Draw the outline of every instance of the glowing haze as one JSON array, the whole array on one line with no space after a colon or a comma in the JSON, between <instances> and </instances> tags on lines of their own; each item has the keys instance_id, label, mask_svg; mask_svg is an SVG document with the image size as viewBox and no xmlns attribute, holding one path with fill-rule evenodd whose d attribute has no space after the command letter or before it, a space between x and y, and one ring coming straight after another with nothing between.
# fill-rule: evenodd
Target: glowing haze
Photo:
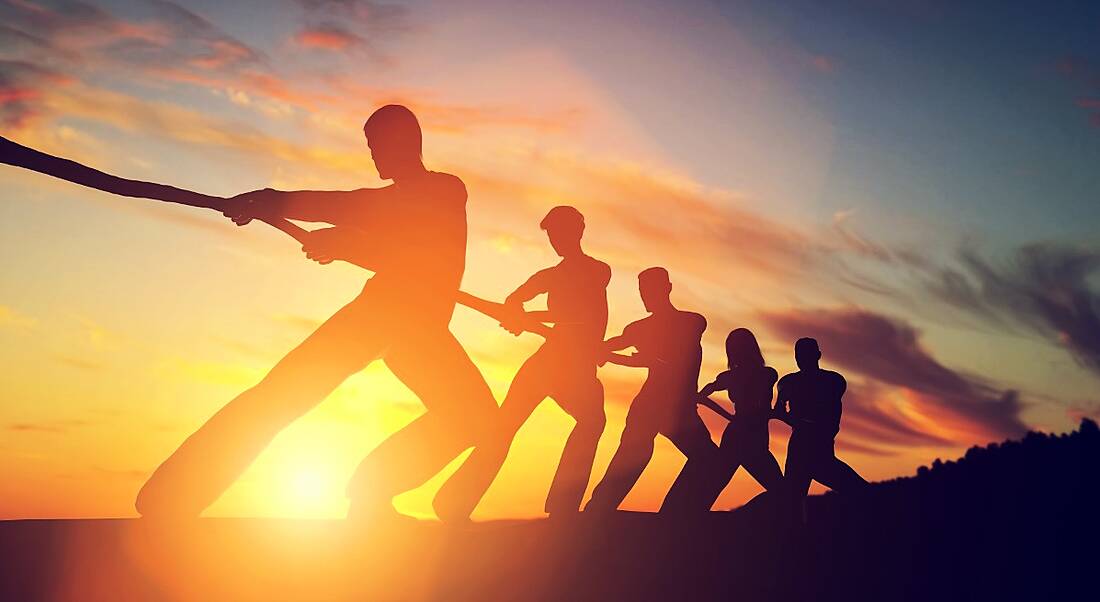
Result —
<instances>
[{"instance_id":1,"label":"glowing haze","mask_svg":"<svg viewBox=\"0 0 1100 602\"><path fill-rule=\"evenodd\" d=\"M652 264L670 269L675 304L708 316L703 380L722 370L724 335L740 325L756 331L768 361L782 373L793 370L792 341L803 335L820 339L825 364L850 380L840 447L847 461L872 480L898 476L934 459L1033 429L1063 431L1098 409L1100 368L1096 189L1100 183L1100 56L1094 35L1100 14L1036 16L1005 6L996 21L948 2L853 2L779 10L766 3L625 3L618 8L553 2L540 9L509 3L382 4L361 0L226 2L0 0L0 127L5 136L121 175L226 195L262 187L343 189L379 184L360 132L363 119L381 103L402 102L422 119L428 167L457 174L469 187L470 240L464 290L499 300L535 270L557 261L536 224L551 205L573 204L587 216L586 250L612 265L610 334L643 315L634 276ZM132 497L150 471L215 410L245 388L359 289L366 273L347 265L317 266L290 241L258 224L240 230L213 213L108 196L5 167L0 170L0 517L132 515ZM282 434L208 515L337 516L344 511L343 485L367 450L422 411L415 398L378 363L352 379ZM537 516L571 419L547 402L521 431L511 458L475 516L484 518ZM537 339L510 336L488 319L459 307L451 325L499 397ZM625 368L602 368L609 418L595 473L602 476L643 373ZM654 510L684 460L664 441L626 507ZM427 516L438 479L398 500L405 512ZM743 472L724 493L720 506L738 505L759 489ZM782 458L788 431L776 425L771 448ZM714 435L723 424L707 415Z\"/></svg>"}]
</instances>

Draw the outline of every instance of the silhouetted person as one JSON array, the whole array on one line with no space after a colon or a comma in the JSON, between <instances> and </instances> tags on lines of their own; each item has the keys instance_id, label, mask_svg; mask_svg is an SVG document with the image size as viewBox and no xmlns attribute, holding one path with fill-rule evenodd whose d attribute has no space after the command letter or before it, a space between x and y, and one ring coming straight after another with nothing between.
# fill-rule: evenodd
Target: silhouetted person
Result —
<instances>
[{"instance_id":1,"label":"silhouetted person","mask_svg":"<svg viewBox=\"0 0 1100 602\"><path fill-rule=\"evenodd\" d=\"M502 321L502 326L514 334L521 333L525 319L553 323L553 328L544 344L523 364L514 378L501 408L494 428L440 491L437 500L456 509L454 513L470 515L501 469L516 433L538 405L549 396L577 421L563 450L544 508L552 516L576 513L588 484L598 442L604 428L603 388L596 375L608 318L607 287L612 273L608 265L583 253L581 241L585 226L583 215L573 207L559 206L550 210L540 224L555 251L563 259L557 265L537 272L506 298L505 304L512 308L512 318ZM547 311L524 312L523 303L542 294L547 294Z\"/></svg>"},{"instance_id":2,"label":"silhouetted person","mask_svg":"<svg viewBox=\"0 0 1100 602\"><path fill-rule=\"evenodd\" d=\"M777 461L770 451L768 423L773 414L771 405L777 372L766 364L758 343L752 332L743 327L730 332L726 340L726 348L728 369L720 374L699 392L700 403L710 405L714 403L706 397L719 390L725 390L734 406L735 412L724 431L719 448L720 462L712 494L714 501L739 467L743 466L755 480L769 491L775 491L782 483L782 474Z\"/></svg>"},{"instance_id":3,"label":"silhouetted person","mask_svg":"<svg viewBox=\"0 0 1100 602\"><path fill-rule=\"evenodd\" d=\"M706 320L701 314L677 309L670 300L671 284L668 273L664 268L654 267L641 272L638 277L640 295L650 316L629 324L620 335L609 339L605 345L609 362L648 369L647 379L631 404L617 451L586 507L586 511L611 511L617 508L635 484L652 457L655 439L658 433L668 438L688 459L665 499L661 512L707 511L709 507L707 480L715 469L717 449L697 411L696 393L702 356L701 338L706 328ZM613 352L632 347L638 351L626 357Z\"/></svg>"},{"instance_id":4,"label":"silhouetted person","mask_svg":"<svg viewBox=\"0 0 1100 602\"><path fill-rule=\"evenodd\" d=\"M785 480L792 495L799 500L806 497L811 480L815 480L837 491L850 491L867 485L866 481L848 465L835 456L835 438L839 431L842 411L842 397L846 390L846 381L839 373L819 368L821 353L816 339L802 338L795 343L795 356L799 371L785 376L779 380L775 416L791 425L792 433L789 441L785 466Z\"/></svg>"},{"instance_id":5,"label":"silhouetted person","mask_svg":"<svg viewBox=\"0 0 1100 602\"><path fill-rule=\"evenodd\" d=\"M390 105L380 108L366 121L364 132L380 177L394 182L378 190L281 192L267 189L234 197L224 213L241 226L256 217L277 217L334 224L312 233L303 248L308 257L324 264L338 258L374 271L360 295L333 315L271 370L265 378L216 413L158 468L140 492L135 506L142 515L195 516L215 500L283 428L320 402L345 379L379 358L426 404L427 412L371 450L347 489L352 505L349 516L395 515L390 498L421 485L475 442L497 407L484 379L448 328L464 266L467 232L465 186L456 176L426 170L421 159L421 130L415 117L406 107ZM446 511L436 506L443 519Z\"/></svg>"}]
</instances>

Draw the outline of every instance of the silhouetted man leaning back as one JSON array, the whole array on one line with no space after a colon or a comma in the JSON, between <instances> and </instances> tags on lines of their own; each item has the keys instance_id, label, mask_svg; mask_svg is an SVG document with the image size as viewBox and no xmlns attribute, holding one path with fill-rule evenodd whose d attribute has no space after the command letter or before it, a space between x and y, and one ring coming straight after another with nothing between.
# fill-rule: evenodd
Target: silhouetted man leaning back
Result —
<instances>
[{"instance_id":1,"label":"silhouetted man leaning back","mask_svg":"<svg viewBox=\"0 0 1100 602\"><path fill-rule=\"evenodd\" d=\"M663 501L661 512L704 512L709 510L716 494L711 494L713 474L717 469L718 450L697 411L696 394L702 357L701 338L707 326L705 316L676 308L670 300L672 285L665 268L655 267L641 272L638 277L639 291L646 309L652 315L627 325L622 334L607 341L608 361L622 365L648 368L647 379L631 404L619 445L604 477L595 489L585 511L608 512L616 509L636 483L652 457L656 435L663 434L689 459ZM612 352L631 347L638 349L636 354L627 357Z\"/></svg>"},{"instance_id":2,"label":"silhouetted man leaning back","mask_svg":"<svg viewBox=\"0 0 1100 602\"><path fill-rule=\"evenodd\" d=\"M842 411L842 397L846 390L846 381L839 373L819 368L821 353L816 339L802 338L795 343L795 358L800 371L786 375L777 384L776 417L791 425L792 432L788 445L784 479L791 494L798 500L805 499L812 479L840 492L856 490L868 485L866 481L848 465L835 456L835 438L839 431Z\"/></svg>"},{"instance_id":3,"label":"silhouetted man leaning back","mask_svg":"<svg viewBox=\"0 0 1100 602\"><path fill-rule=\"evenodd\" d=\"M605 425L602 385L596 375L608 319L607 289L611 274L610 266L584 253L581 244L585 223L581 213L571 206L558 206L550 210L540 224L555 251L563 260L556 265L539 271L507 297L512 316L501 324L513 334L520 334L527 319L553 323L553 328L546 341L519 369L501 406L495 426L456 473L444 484L436 498L437 504L454 510L455 516L470 515L501 469L516 433L538 405L547 397L552 398L577 421L567 440L544 507L551 516L576 515L588 484L598 443ZM522 304L542 294L547 294L547 311L525 312Z\"/></svg>"},{"instance_id":4,"label":"silhouetted man leaning back","mask_svg":"<svg viewBox=\"0 0 1100 602\"><path fill-rule=\"evenodd\" d=\"M214 415L157 469L138 495L136 507L142 515L196 516L217 498L283 428L320 402L349 376L379 358L422 400L428 411L375 447L361 464L347 491L352 502L350 514L368 517L394 515L391 497L420 486L474 442L497 408L485 380L448 328L465 265L466 225L466 190L459 177L426 170L421 159L421 129L413 113L403 106L388 105L377 110L365 123L364 132L380 177L394 183L379 189L283 192L266 189L232 198L225 213L241 226L254 218L275 217L333 224L312 233L303 248L308 257L322 263L340 259L374 271L360 295L337 312L271 370L260 383L238 396ZM447 520L445 507L436 511Z\"/></svg>"}]
</instances>

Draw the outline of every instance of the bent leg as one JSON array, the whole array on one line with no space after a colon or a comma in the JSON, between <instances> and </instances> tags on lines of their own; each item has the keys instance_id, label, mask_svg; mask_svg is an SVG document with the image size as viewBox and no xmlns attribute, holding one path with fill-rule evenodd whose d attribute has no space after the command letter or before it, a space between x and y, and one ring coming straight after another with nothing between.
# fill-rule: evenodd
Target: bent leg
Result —
<instances>
[{"instance_id":1,"label":"bent leg","mask_svg":"<svg viewBox=\"0 0 1100 602\"><path fill-rule=\"evenodd\" d=\"M728 475L722 470L718 448L714 443L704 423L693 410L691 414L681 417L675 429L665 434L682 453L687 457L687 461L668 492L661 507L661 512L705 512L709 510L718 494L732 475L732 471Z\"/></svg>"},{"instance_id":2,"label":"bent leg","mask_svg":"<svg viewBox=\"0 0 1100 602\"><path fill-rule=\"evenodd\" d=\"M825 459L813 474L813 478L833 490L841 493L858 490L867 486L868 482L852 468L834 455L830 458Z\"/></svg>"},{"instance_id":3,"label":"bent leg","mask_svg":"<svg viewBox=\"0 0 1100 602\"><path fill-rule=\"evenodd\" d=\"M718 497L728 484L742 464L744 455L741 449L742 445L738 439L739 433L732 423L724 429L712 472L712 476L707 483L707 489L700 502L708 508L712 508Z\"/></svg>"},{"instance_id":4,"label":"bent leg","mask_svg":"<svg viewBox=\"0 0 1100 602\"><path fill-rule=\"evenodd\" d=\"M446 520L463 520L470 516L500 471L506 459L515 435L537 406L546 396L545 382L552 378L541 364L537 354L526 361L515 376L504 401L487 428L481 434L472 453L453 475L444 483L434 498L433 505L438 515Z\"/></svg>"},{"instance_id":5,"label":"bent leg","mask_svg":"<svg viewBox=\"0 0 1100 602\"><path fill-rule=\"evenodd\" d=\"M767 448L760 452L744 459L743 464L747 470L759 484L769 491L775 491L783 485L783 474L775 457Z\"/></svg>"},{"instance_id":6,"label":"bent leg","mask_svg":"<svg viewBox=\"0 0 1100 602\"><path fill-rule=\"evenodd\" d=\"M383 352L388 336L381 320L368 316L369 307L357 305L353 302L340 310L279 362L260 383L241 394L216 413L156 469L139 493L135 505L141 515L196 516L217 499L282 429L317 404L350 375L361 369Z\"/></svg>"},{"instance_id":7,"label":"bent leg","mask_svg":"<svg viewBox=\"0 0 1100 602\"><path fill-rule=\"evenodd\" d=\"M617 509L640 477L652 457L657 430L652 423L651 417L643 415L643 411L638 410L639 401L636 399L632 404L619 445L608 467L604 476L594 489L592 496L585 508L588 511L612 511Z\"/></svg>"},{"instance_id":8,"label":"bent leg","mask_svg":"<svg viewBox=\"0 0 1100 602\"><path fill-rule=\"evenodd\" d=\"M567 440L544 507L548 515L577 513L589 482L596 452L606 421L603 405L603 387L593 374L583 381L573 384L560 396L554 396L560 405L575 419L576 423Z\"/></svg>"},{"instance_id":9,"label":"bent leg","mask_svg":"<svg viewBox=\"0 0 1100 602\"><path fill-rule=\"evenodd\" d=\"M806 497L812 479L813 467L814 463L811 449L807 449L797 436L793 434L789 440L785 466L786 471L784 478L785 488L790 496L794 499L800 500Z\"/></svg>"},{"instance_id":10,"label":"bent leg","mask_svg":"<svg viewBox=\"0 0 1100 602\"><path fill-rule=\"evenodd\" d=\"M348 494L359 509L388 504L393 497L422 485L463 451L472 445L486 428L497 409L496 402L482 376L465 351L449 331L444 331L407 338L386 352L384 360L393 373L420 398L427 408L426 413L389 437L367 455L357 470L348 488Z\"/></svg>"}]
</instances>

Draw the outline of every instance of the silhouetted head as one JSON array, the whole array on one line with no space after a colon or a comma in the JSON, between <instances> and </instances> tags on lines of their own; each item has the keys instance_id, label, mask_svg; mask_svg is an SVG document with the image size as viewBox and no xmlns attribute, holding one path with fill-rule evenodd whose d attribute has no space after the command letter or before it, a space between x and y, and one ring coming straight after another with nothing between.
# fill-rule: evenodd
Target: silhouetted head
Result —
<instances>
[{"instance_id":1,"label":"silhouetted head","mask_svg":"<svg viewBox=\"0 0 1100 602\"><path fill-rule=\"evenodd\" d=\"M821 352L818 343L815 339L806 337L807 338L800 338L795 344L795 356L796 362L800 370L817 369L821 356Z\"/></svg>"},{"instance_id":2,"label":"silhouetted head","mask_svg":"<svg viewBox=\"0 0 1100 602\"><path fill-rule=\"evenodd\" d=\"M728 367L732 369L739 367L760 367L765 365L765 361L758 343L753 333L745 328L737 328L729 333L726 340L726 348Z\"/></svg>"},{"instance_id":3,"label":"silhouetted head","mask_svg":"<svg viewBox=\"0 0 1100 602\"><path fill-rule=\"evenodd\" d=\"M577 209L571 206L556 206L550 210L540 223L540 228L546 231L550 242L556 253L563 258L580 251L580 242L585 228L584 217Z\"/></svg>"},{"instance_id":4,"label":"silhouetted head","mask_svg":"<svg viewBox=\"0 0 1100 602\"><path fill-rule=\"evenodd\" d=\"M671 282L667 270L661 267L651 267L639 273L638 278L640 295L646 310L651 313L657 310L670 305Z\"/></svg>"},{"instance_id":5,"label":"silhouetted head","mask_svg":"<svg viewBox=\"0 0 1100 602\"><path fill-rule=\"evenodd\" d=\"M379 108L369 117L364 126L364 132L377 170L381 179L396 179L408 174L423 170L422 157L422 132L416 117L406 106L391 104Z\"/></svg>"}]
</instances>

